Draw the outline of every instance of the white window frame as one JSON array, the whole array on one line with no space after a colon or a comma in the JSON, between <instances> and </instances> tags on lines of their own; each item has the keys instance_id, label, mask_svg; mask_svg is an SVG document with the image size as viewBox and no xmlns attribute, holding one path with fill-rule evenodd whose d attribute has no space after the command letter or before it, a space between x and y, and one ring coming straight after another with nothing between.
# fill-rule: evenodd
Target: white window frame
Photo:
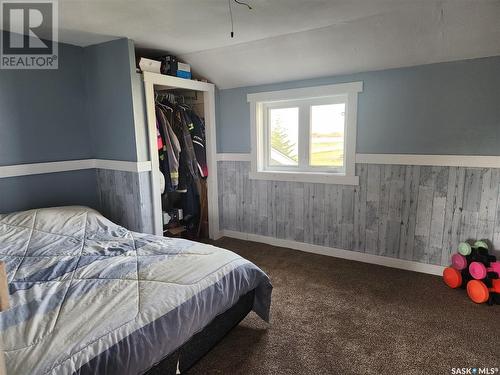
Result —
<instances>
[{"instance_id":1,"label":"white window frame","mask_svg":"<svg viewBox=\"0 0 500 375\"><path fill-rule=\"evenodd\" d=\"M251 168L250 179L304 182L355 185L359 185L359 178L355 174L356 137L357 117L357 96L363 89L363 82L346 83L286 90L248 94L247 99L250 105L251 138ZM299 139L308 139L308 142L299 142L299 171L296 166L268 166L269 156L269 136L264 135L269 131L267 117L270 108L299 107L299 125L302 121L310 124L310 107L315 105L345 103L344 168L322 167L311 167L302 156L306 155L310 156L310 130L305 126L299 126Z\"/></svg>"}]
</instances>

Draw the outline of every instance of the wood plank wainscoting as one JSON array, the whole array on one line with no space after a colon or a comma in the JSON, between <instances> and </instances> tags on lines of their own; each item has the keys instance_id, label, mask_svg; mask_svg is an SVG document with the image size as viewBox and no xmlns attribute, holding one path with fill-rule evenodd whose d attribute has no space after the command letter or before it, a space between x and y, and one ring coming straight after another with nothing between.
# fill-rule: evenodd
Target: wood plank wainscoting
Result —
<instances>
[{"instance_id":1,"label":"wood plank wainscoting","mask_svg":"<svg viewBox=\"0 0 500 375\"><path fill-rule=\"evenodd\" d=\"M153 206L151 192L150 172L135 172L119 170L105 169L97 169L97 191L99 199L101 213L106 217L127 228L134 231L148 233L154 233Z\"/></svg>"},{"instance_id":2,"label":"wood plank wainscoting","mask_svg":"<svg viewBox=\"0 0 500 375\"><path fill-rule=\"evenodd\" d=\"M249 180L250 162L239 154L232 162L228 153L219 158L218 167L220 224L223 231L244 233L331 248L341 249L433 265L446 266L458 243L466 239L488 239L496 249L500 248L500 202L499 198L500 168L478 168L455 166L407 165L356 163L356 173L359 177L359 186L351 186L256 180Z\"/></svg>"}]
</instances>

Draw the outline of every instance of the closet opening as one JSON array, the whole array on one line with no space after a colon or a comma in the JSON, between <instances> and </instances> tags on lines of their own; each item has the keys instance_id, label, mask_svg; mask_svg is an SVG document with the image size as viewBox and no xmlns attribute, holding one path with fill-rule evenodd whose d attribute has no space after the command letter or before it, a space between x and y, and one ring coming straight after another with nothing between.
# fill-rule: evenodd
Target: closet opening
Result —
<instances>
[{"instance_id":1,"label":"closet opening","mask_svg":"<svg viewBox=\"0 0 500 375\"><path fill-rule=\"evenodd\" d=\"M161 187L161 195L163 234L170 237L180 237L202 241L209 239L207 180L209 172L207 164L205 126L203 97L195 91L178 89L174 90L161 90L155 90L155 107Z\"/></svg>"},{"instance_id":2,"label":"closet opening","mask_svg":"<svg viewBox=\"0 0 500 375\"><path fill-rule=\"evenodd\" d=\"M144 76L148 122L149 147L152 168L151 177L154 223L155 234L170 237L179 237L203 242L209 239L217 239L219 230L218 213L215 126L215 107L214 88L212 84L145 72Z\"/></svg>"}]
</instances>

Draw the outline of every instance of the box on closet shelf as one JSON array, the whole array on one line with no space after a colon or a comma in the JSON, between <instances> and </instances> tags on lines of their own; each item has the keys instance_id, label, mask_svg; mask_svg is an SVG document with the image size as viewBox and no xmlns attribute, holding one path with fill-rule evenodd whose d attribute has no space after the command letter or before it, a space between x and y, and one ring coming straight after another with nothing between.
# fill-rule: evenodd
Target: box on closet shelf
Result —
<instances>
[{"instance_id":1,"label":"box on closet shelf","mask_svg":"<svg viewBox=\"0 0 500 375\"><path fill-rule=\"evenodd\" d=\"M191 68L189 64L179 62L178 61L177 66L176 76L182 78L191 79L192 76L191 72Z\"/></svg>"},{"instance_id":2,"label":"box on closet shelf","mask_svg":"<svg viewBox=\"0 0 500 375\"><path fill-rule=\"evenodd\" d=\"M160 73L161 63L162 62L154 60L141 57L139 63L139 67L143 72L145 71L155 73Z\"/></svg>"},{"instance_id":3,"label":"box on closet shelf","mask_svg":"<svg viewBox=\"0 0 500 375\"><path fill-rule=\"evenodd\" d=\"M164 74L178 77L182 78L191 79L192 77L190 64L183 63L178 61L177 57L170 55L166 55L161 58L161 73Z\"/></svg>"}]
</instances>

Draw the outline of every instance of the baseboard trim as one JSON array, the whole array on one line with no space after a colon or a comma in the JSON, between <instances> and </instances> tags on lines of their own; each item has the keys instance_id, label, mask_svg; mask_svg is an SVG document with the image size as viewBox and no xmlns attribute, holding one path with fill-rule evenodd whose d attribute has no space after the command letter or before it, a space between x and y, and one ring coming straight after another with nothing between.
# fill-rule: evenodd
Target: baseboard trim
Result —
<instances>
[{"instance_id":1,"label":"baseboard trim","mask_svg":"<svg viewBox=\"0 0 500 375\"><path fill-rule=\"evenodd\" d=\"M151 162L136 162L112 160L94 159L84 159L80 160L72 160L52 162L25 164L4 166L0 166L0 178L6 178L33 175L55 173L91 169L106 169L124 171L135 172L137 173L151 170Z\"/></svg>"},{"instance_id":2,"label":"baseboard trim","mask_svg":"<svg viewBox=\"0 0 500 375\"><path fill-rule=\"evenodd\" d=\"M358 252L316 245L300 242L259 235L227 230L221 230L221 236L263 243L275 246L289 248L310 253L335 257L394 268L441 276L445 267L440 266L393 258Z\"/></svg>"}]
</instances>

